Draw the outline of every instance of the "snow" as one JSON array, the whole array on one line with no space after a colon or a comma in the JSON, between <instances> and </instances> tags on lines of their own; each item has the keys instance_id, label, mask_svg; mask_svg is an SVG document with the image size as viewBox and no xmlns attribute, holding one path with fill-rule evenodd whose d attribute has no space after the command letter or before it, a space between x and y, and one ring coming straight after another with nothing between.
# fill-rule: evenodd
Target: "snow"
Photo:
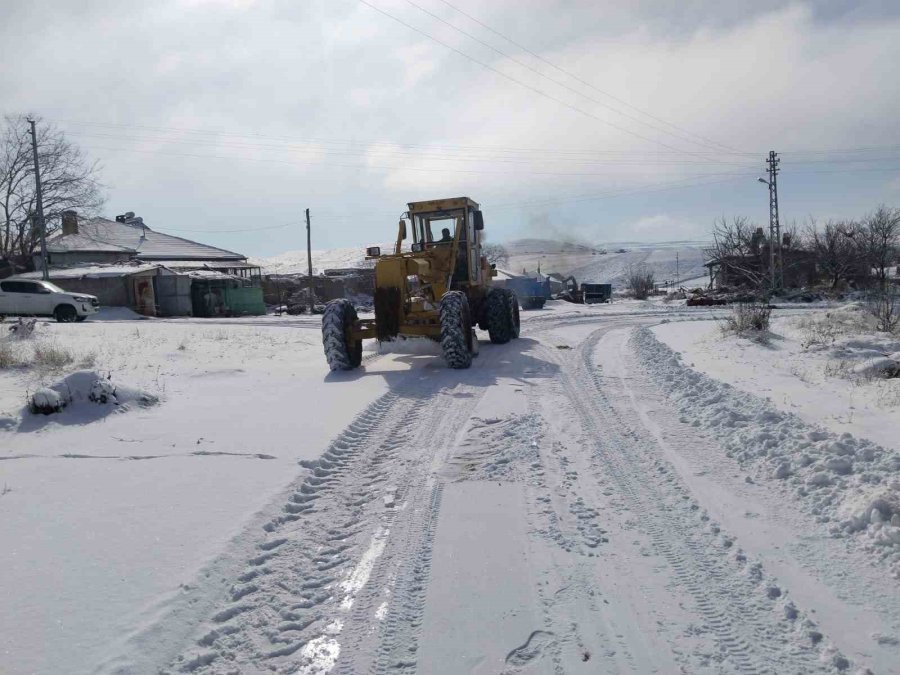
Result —
<instances>
[{"instance_id":1,"label":"snow","mask_svg":"<svg viewBox=\"0 0 900 675\"><path fill-rule=\"evenodd\" d=\"M313 274L321 274L327 269L355 268L364 267L372 263L366 261L366 250L369 246L377 244L363 246L318 250L312 250ZM266 258L249 258L249 262L262 268L263 274L308 274L308 265L307 250L289 251ZM394 243L380 244L383 253L393 250Z\"/></svg>"},{"instance_id":2,"label":"snow","mask_svg":"<svg viewBox=\"0 0 900 675\"><path fill-rule=\"evenodd\" d=\"M770 345L723 337L710 319L728 312L654 300L587 307L552 301L541 310L523 313L522 338L495 346L482 333L480 353L468 371L449 370L433 341L409 340L367 347L359 370L330 374L321 347L318 316L139 320L120 312L75 325L40 321L31 339L10 341L22 364L0 371L0 651L4 669L17 673L656 672L891 672L900 638L900 597L896 592L897 449L890 434L891 409L875 407L844 422L823 419L822 400L849 387L864 391L890 383L883 378L825 374L822 359L835 352L853 365L898 351L887 337L842 334L826 347L801 348L803 312L776 320ZM72 402L56 414L35 416L26 409L26 394L43 390ZM809 386L790 373L791 364L824 372ZM52 346L66 358L38 362L35 350Z\"/></svg>"},{"instance_id":3,"label":"snow","mask_svg":"<svg viewBox=\"0 0 900 675\"><path fill-rule=\"evenodd\" d=\"M540 240L526 240L525 245L509 244L510 256L507 267L514 272L521 272L524 268L530 273L535 272L539 263L542 273L548 274L554 272L575 276L578 282L611 283L616 288L624 288L629 268L644 268L653 273L657 283L674 282L677 274L680 285L705 286L708 282L708 275L703 265L705 244L701 242L682 242L651 244L609 243L595 249ZM604 255L596 250L607 250ZM616 252L625 249L623 253Z\"/></svg>"},{"instance_id":4,"label":"snow","mask_svg":"<svg viewBox=\"0 0 900 675\"><path fill-rule=\"evenodd\" d=\"M85 278L98 279L108 277L116 277L159 269L163 265L155 264L135 264L109 265L94 264L54 269L50 270L52 281L68 279L78 279ZM18 274L15 278L41 279L43 273L39 271Z\"/></svg>"},{"instance_id":5,"label":"snow","mask_svg":"<svg viewBox=\"0 0 900 675\"><path fill-rule=\"evenodd\" d=\"M710 322L665 325L654 329L656 335L683 358L684 362L700 372L750 392L767 397L779 410L794 413L808 423L820 425L837 434L847 432L900 451L900 436L895 432L900 426L900 379L884 379L870 376L874 361L880 367L899 346L897 337L860 332L858 309L852 306L836 310L805 312L799 316L775 316L771 330L775 337L764 343L723 334L717 324ZM809 322L821 321L827 315L839 323L853 316L853 322L840 334L826 338L827 345L813 344L803 348L810 338Z\"/></svg>"},{"instance_id":6,"label":"snow","mask_svg":"<svg viewBox=\"0 0 900 675\"><path fill-rule=\"evenodd\" d=\"M26 367L0 372L0 482L8 491L0 500L0 532L5 543L0 549L0 595L6 599L0 612L0 653L12 672L88 672L117 652L114 645L147 624L196 577L295 476L298 459L315 459L337 425L348 423L360 404L384 392L383 382L336 383L315 394L315 403L332 411L327 418L310 416L297 425L297 410L312 403L304 393L319 388L325 375L316 323L266 317L249 321L123 321L71 324L41 323L30 343L59 345L72 351L75 364L90 356L95 363L85 381L93 381L95 372L112 375L112 381L159 396L159 404L109 416L118 406L98 406L84 399L57 415L33 417L23 409L25 392L60 383L66 373Z\"/></svg>"},{"instance_id":7,"label":"snow","mask_svg":"<svg viewBox=\"0 0 900 675\"><path fill-rule=\"evenodd\" d=\"M821 522L830 524L831 534L858 534L865 537L864 546L874 555L885 560L894 575L900 577L900 442L897 433L900 410L858 405L864 412L854 421L844 421L829 413L833 408L832 390L855 386L846 381L827 380L828 388L797 378L800 346L762 344L744 339L739 357L735 357L737 338L709 334L710 326L702 326L702 338L690 341L690 333L670 324L656 328L655 333L671 345L665 346L646 330L635 339L650 371L681 411L683 420L714 435L730 457L752 470L756 478L783 481L797 496L798 503ZM856 374L877 372L870 358L852 370ZM758 381L767 382L766 398L759 397ZM796 319L784 319L775 323L775 330L781 325L796 323ZM692 369L698 363L700 372L717 373L714 380ZM870 344L859 339L846 341L858 345ZM783 353L773 359L773 348ZM816 355L807 356L807 368ZM873 441L885 441L886 448Z\"/></svg>"}]
</instances>

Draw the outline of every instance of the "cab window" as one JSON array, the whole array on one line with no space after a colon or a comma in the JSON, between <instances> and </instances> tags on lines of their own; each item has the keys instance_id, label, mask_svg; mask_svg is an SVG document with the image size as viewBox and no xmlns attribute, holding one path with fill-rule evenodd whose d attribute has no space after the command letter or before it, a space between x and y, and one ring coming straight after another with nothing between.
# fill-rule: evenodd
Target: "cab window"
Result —
<instances>
[{"instance_id":1,"label":"cab window","mask_svg":"<svg viewBox=\"0 0 900 675\"><path fill-rule=\"evenodd\" d=\"M0 287L4 292L13 293L39 293L41 289L40 285L34 282L20 281L5 281L0 283Z\"/></svg>"}]
</instances>

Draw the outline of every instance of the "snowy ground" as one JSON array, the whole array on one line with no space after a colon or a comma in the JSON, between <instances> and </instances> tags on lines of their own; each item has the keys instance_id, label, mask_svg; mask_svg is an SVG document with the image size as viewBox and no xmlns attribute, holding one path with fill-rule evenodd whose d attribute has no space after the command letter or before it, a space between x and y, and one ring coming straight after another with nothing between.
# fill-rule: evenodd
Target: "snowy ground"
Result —
<instances>
[{"instance_id":1,"label":"snowy ground","mask_svg":"<svg viewBox=\"0 0 900 675\"><path fill-rule=\"evenodd\" d=\"M895 672L900 653L900 597L892 571L890 512L845 529L846 510L891 480L891 446L859 427L833 439L827 421L802 416L804 390L791 390L798 407L786 410L752 378L726 387L691 368L693 344L702 350L715 310L625 302L595 308L550 302L544 311L527 312L521 339L500 347L484 341L471 370L449 371L427 342L367 352L362 370L329 375L319 344L317 317L269 317L241 320L131 320L41 325L33 342L72 351L72 364L0 369L0 570L0 650L4 673L197 673L836 672ZM84 367L159 398L158 403L86 417L79 407L39 420L22 411L26 393ZM789 450L814 459L779 479L770 455L742 451L797 442L812 430L823 434ZM825 468L837 441L851 450L849 474ZM712 424L715 411L740 422L732 427ZM830 481L801 490L813 473L824 473ZM767 414L776 443L759 435ZM26 344L18 358L33 362L34 344Z\"/></svg>"}]
</instances>

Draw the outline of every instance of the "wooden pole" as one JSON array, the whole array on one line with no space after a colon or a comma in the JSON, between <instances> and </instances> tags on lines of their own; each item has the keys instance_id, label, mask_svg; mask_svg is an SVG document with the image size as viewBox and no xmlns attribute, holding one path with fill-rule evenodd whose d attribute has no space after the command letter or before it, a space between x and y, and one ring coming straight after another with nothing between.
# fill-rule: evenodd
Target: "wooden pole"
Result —
<instances>
[{"instance_id":1,"label":"wooden pole","mask_svg":"<svg viewBox=\"0 0 900 675\"><path fill-rule=\"evenodd\" d=\"M309 311L311 315L314 310L314 306L313 273L311 249L311 237L310 214L309 207L305 211L306 218L307 240L308 266L308 281Z\"/></svg>"},{"instance_id":2,"label":"wooden pole","mask_svg":"<svg viewBox=\"0 0 900 675\"><path fill-rule=\"evenodd\" d=\"M40 245L42 264L42 277L45 281L50 279L48 265L46 243L46 234L42 200L42 187L40 174L35 124L34 120L28 120L30 125L30 129L33 153L34 173L36 188L36 200L37 216L40 240Z\"/></svg>"}]
</instances>

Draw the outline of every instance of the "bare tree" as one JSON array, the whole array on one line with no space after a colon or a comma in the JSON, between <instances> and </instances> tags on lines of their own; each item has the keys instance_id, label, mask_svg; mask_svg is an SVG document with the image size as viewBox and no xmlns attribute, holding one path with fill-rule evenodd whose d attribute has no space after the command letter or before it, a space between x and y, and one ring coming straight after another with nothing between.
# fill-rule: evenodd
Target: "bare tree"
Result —
<instances>
[{"instance_id":1,"label":"bare tree","mask_svg":"<svg viewBox=\"0 0 900 675\"><path fill-rule=\"evenodd\" d=\"M769 272L767 263L763 259L763 247L767 245L767 240L759 228L744 216L736 216L729 222L724 216L715 221L713 231L713 244L704 251L708 257L726 269L730 276L742 279L746 285L759 289L767 283Z\"/></svg>"},{"instance_id":2,"label":"bare tree","mask_svg":"<svg viewBox=\"0 0 900 675\"><path fill-rule=\"evenodd\" d=\"M487 243L482 246L482 253L486 256L489 263L504 267L508 264L509 258L509 254L505 247L500 244L492 243Z\"/></svg>"},{"instance_id":3,"label":"bare tree","mask_svg":"<svg viewBox=\"0 0 900 675\"><path fill-rule=\"evenodd\" d=\"M878 287L885 288L888 282L888 270L896 263L900 249L900 209L893 209L882 205L873 213L865 217L856 239L860 252L868 267L874 274Z\"/></svg>"},{"instance_id":4,"label":"bare tree","mask_svg":"<svg viewBox=\"0 0 900 675\"><path fill-rule=\"evenodd\" d=\"M35 188L31 139L26 115L4 117L4 127L0 132L0 257L28 257L34 248L39 236L35 221ZM72 209L91 214L99 209L104 201L99 180L99 166L89 161L81 149L69 142L61 130L36 118L38 134L37 141L42 183L43 207L48 235L59 229L61 212Z\"/></svg>"},{"instance_id":5,"label":"bare tree","mask_svg":"<svg viewBox=\"0 0 900 675\"><path fill-rule=\"evenodd\" d=\"M643 300L648 298L655 288L655 280L653 271L643 265L636 267L629 267L626 276L626 287L636 299Z\"/></svg>"},{"instance_id":6,"label":"bare tree","mask_svg":"<svg viewBox=\"0 0 900 675\"><path fill-rule=\"evenodd\" d=\"M856 243L860 228L858 223L850 221L827 222L821 230L814 221L810 221L806 230L807 244L814 255L818 268L827 279L832 289L836 289L841 281L848 281L859 271L859 251Z\"/></svg>"}]
</instances>

